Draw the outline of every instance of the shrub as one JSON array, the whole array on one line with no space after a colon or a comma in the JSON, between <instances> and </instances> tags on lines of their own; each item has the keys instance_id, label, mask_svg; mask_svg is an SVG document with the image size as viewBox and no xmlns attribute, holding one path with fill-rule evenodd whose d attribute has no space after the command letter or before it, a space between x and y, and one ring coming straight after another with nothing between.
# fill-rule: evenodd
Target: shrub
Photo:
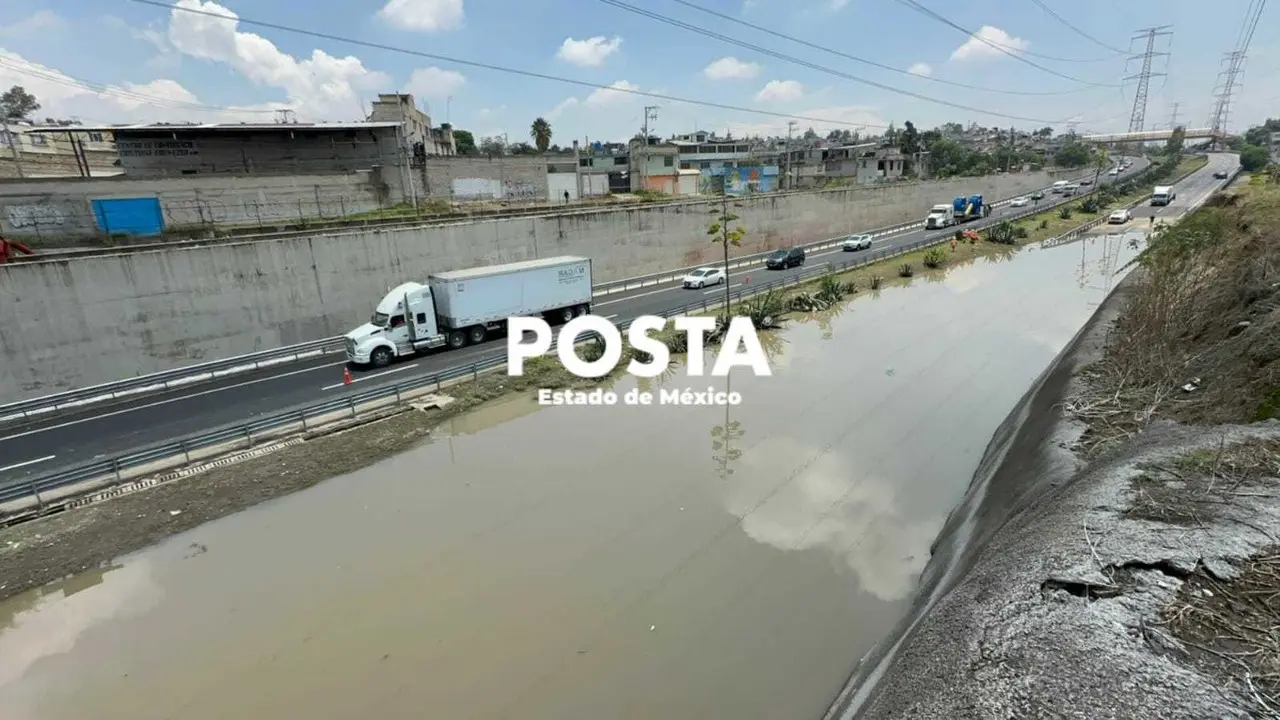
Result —
<instances>
[{"instance_id":1,"label":"shrub","mask_svg":"<svg viewBox=\"0 0 1280 720\"><path fill-rule=\"evenodd\" d=\"M816 293L810 292L800 292L790 298L789 304L791 310L802 312L813 312L827 309L831 306L831 302L821 297Z\"/></svg>"},{"instance_id":2,"label":"shrub","mask_svg":"<svg viewBox=\"0 0 1280 720\"><path fill-rule=\"evenodd\" d=\"M925 266L929 268L934 269L941 267L944 263L946 259L946 254L939 248L935 247L928 250L924 253L922 261Z\"/></svg>"},{"instance_id":3,"label":"shrub","mask_svg":"<svg viewBox=\"0 0 1280 720\"><path fill-rule=\"evenodd\" d=\"M1096 214L1100 208L1097 199L1091 197L1083 201L1080 205L1080 212L1087 214Z\"/></svg>"},{"instance_id":4,"label":"shrub","mask_svg":"<svg viewBox=\"0 0 1280 720\"><path fill-rule=\"evenodd\" d=\"M1046 218L1040 221L1038 228L1042 230L1049 228L1049 220Z\"/></svg>"},{"instance_id":5,"label":"shrub","mask_svg":"<svg viewBox=\"0 0 1280 720\"><path fill-rule=\"evenodd\" d=\"M881 287L883 279L881 276L872 276L870 279L870 286L872 290L879 290Z\"/></svg>"},{"instance_id":6,"label":"shrub","mask_svg":"<svg viewBox=\"0 0 1280 720\"><path fill-rule=\"evenodd\" d=\"M989 229L987 232L987 239L992 242L1011 245L1015 243L1015 232L1014 227L1009 221L1002 221Z\"/></svg>"},{"instance_id":7,"label":"shrub","mask_svg":"<svg viewBox=\"0 0 1280 720\"><path fill-rule=\"evenodd\" d=\"M898 270L898 273L900 277L908 278L914 276L914 270L912 265L908 263L904 263Z\"/></svg>"},{"instance_id":8,"label":"shrub","mask_svg":"<svg viewBox=\"0 0 1280 720\"><path fill-rule=\"evenodd\" d=\"M1020 225L1016 225L1014 229L1014 234L1016 238L1021 239L1025 239L1029 236L1029 232L1026 227Z\"/></svg>"},{"instance_id":9,"label":"shrub","mask_svg":"<svg viewBox=\"0 0 1280 720\"><path fill-rule=\"evenodd\" d=\"M1068 206L1063 206L1059 211L1058 215L1060 219L1067 220L1071 219L1072 215L1072 209Z\"/></svg>"},{"instance_id":10,"label":"shrub","mask_svg":"<svg viewBox=\"0 0 1280 720\"><path fill-rule=\"evenodd\" d=\"M783 296L775 290L771 290L754 296L740 305L741 315L750 318L757 329L778 328L787 310L787 306ZM721 329L716 335L723 336L723 330L727 330L728 323L721 317Z\"/></svg>"},{"instance_id":11,"label":"shrub","mask_svg":"<svg viewBox=\"0 0 1280 720\"><path fill-rule=\"evenodd\" d=\"M603 340L598 336L592 338L576 348L575 352L577 356L586 362L593 362L598 360L604 355L605 347Z\"/></svg>"},{"instance_id":12,"label":"shrub","mask_svg":"<svg viewBox=\"0 0 1280 720\"><path fill-rule=\"evenodd\" d=\"M842 299L845 295L847 286L839 280L835 273L829 270L820 280L816 296L829 303L834 303Z\"/></svg>"}]
</instances>

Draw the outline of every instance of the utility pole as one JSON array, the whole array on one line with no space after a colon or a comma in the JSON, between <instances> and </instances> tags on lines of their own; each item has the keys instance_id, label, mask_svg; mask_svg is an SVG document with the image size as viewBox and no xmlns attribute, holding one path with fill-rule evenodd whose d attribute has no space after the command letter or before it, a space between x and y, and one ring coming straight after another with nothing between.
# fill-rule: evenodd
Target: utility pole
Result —
<instances>
[{"instance_id":1,"label":"utility pole","mask_svg":"<svg viewBox=\"0 0 1280 720\"><path fill-rule=\"evenodd\" d=\"M794 184L792 176L792 160L791 156L792 146L792 135L793 131L799 124L793 120L788 120L787 127L786 157L784 183L784 189L788 190L793 188Z\"/></svg>"},{"instance_id":2,"label":"utility pole","mask_svg":"<svg viewBox=\"0 0 1280 720\"><path fill-rule=\"evenodd\" d=\"M1012 125L1010 128L1009 145L1006 155L1005 169L1006 175L1010 170L1011 162L1015 150L1016 138L1015 129Z\"/></svg>"},{"instance_id":3,"label":"utility pole","mask_svg":"<svg viewBox=\"0 0 1280 720\"><path fill-rule=\"evenodd\" d=\"M1169 56L1169 52L1155 52L1156 38L1173 34L1168 29L1170 25L1145 28L1134 35L1133 41L1145 39L1146 43L1144 52L1130 56L1127 61L1131 62L1137 60L1141 61L1140 73L1124 78L1124 80L1137 80L1133 107L1129 127L1129 133L1139 133L1145 130L1145 114L1148 102L1149 81L1153 77L1160 77L1166 73L1152 73L1152 61L1157 56Z\"/></svg>"},{"instance_id":4,"label":"utility pole","mask_svg":"<svg viewBox=\"0 0 1280 720\"><path fill-rule=\"evenodd\" d=\"M651 120L656 121L658 116L657 112L659 108L658 106L645 106L643 110L644 114L643 127L642 125L643 141L642 145L643 149L639 163L641 171L641 189L647 190L648 165L649 151L648 153L650 131L649 124Z\"/></svg>"},{"instance_id":5,"label":"utility pole","mask_svg":"<svg viewBox=\"0 0 1280 720\"><path fill-rule=\"evenodd\" d=\"M1236 49L1224 57L1224 68L1219 75L1219 80L1215 89L1215 101L1210 121L1215 149L1224 143L1227 123L1233 91L1236 87L1239 76L1243 71L1244 62L1261 14L1265 4L1265 0L1251 2L1243 24Z\"/></svg>"}]
</instances>

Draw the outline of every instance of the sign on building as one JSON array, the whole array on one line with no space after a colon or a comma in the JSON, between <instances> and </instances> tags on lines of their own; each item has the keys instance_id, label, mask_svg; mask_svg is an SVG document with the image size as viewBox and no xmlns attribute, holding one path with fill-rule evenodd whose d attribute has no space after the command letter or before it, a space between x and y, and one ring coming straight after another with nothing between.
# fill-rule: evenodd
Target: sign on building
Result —
<instances>
[{"instance_id":1,"label":"sign on building","mask_svg":"<svg viewBox=\"0 0 1280 720\"><path fill-rule=\"evenodd\" d=\"M199 155L198 147L194 141L177 140L117 140L117 149L120 157L190 157Z\"/></svg>"}]
</instances>

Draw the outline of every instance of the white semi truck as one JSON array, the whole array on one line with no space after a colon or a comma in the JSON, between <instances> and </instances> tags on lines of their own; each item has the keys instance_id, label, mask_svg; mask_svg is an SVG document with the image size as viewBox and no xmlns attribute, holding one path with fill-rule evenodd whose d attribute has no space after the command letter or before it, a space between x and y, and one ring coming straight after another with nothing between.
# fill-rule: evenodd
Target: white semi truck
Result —
<instances>
[{"instance_id":1,"label":"white semi truck","mask_svg":"<svg viewBox=\"0 0 1280 720\"><path fill-rule=\"evenodd\" d=\"M925 223L926 229L939 229L951 226L956 224L953 205L951 204L938 204L931 208L926 218Z\"/></svg>"},{"instance_id":2,"label":"white semi truck","mask_svg":"<svg viewBox=\"0 0 1280 720\"><path fill-rule=\"evenodd\" d=\"M551 322L562 323L589 312L592 300L592 266L590 258L565 256L431 274L425 283L408 282L391 289L378 304L370 321L345 334L347 360L357 365L386 366L399 357L410 356L424 350L442 347L453 349L481 343L496 333L504 333L508 317L541 315Z\"/></svg>"}]
</instances>

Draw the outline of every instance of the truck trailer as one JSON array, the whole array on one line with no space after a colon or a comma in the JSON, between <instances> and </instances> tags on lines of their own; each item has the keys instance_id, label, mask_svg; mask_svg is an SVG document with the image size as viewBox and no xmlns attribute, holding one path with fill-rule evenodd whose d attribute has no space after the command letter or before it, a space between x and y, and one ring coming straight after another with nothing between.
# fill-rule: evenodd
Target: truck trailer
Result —
<instances>
[{"instance_id":1,"label":"truck trailer","mask_svg":"<svg viewBox=\"0 0 1280 720\"><path fill-rule=\"evenodd\" d=\"M593 282L590 258L565 256L430 274L425 283L407 282L391 289L378 304L370 320L345 335L347 360L356 365L386 366L397 358L436 348L456 349L481 343L493 335L505 333L508 317L539 315L556 324L590 312Z\"/></svg>"},{"instance_id":2,"label":"truck trailer","mask_svg":"<svg viewBox=\"0 0 1280 720\"><path fill-rule=\"evenodd\" d=\"M1172 200L1176 199L1176 193L1172 186L1156 186L1152 195L1150 203L1151 206L1167 206Z\"/></svg>"},{"instance_id":3,"label":"truck trailer","mask_svg":"<svg viewBox=\"0 0 1280 720\"><path fill-rule=\"evenodd\" d=\"M976 194L968 197L961 196L956 198L953 203L953 212L956 222L960 223L975 219L988 217L992 208L984 203L982 195Z\"/></svg>"}]
</instances>

